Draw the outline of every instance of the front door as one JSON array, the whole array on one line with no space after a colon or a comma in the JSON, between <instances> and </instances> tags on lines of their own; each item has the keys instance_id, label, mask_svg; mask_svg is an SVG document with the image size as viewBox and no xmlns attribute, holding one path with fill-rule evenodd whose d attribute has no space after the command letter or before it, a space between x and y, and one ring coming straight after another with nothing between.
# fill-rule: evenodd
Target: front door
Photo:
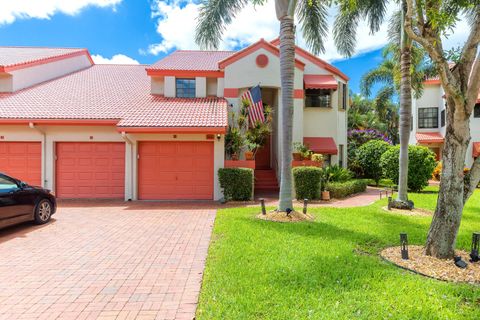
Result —
<instances>
[{"instance_id":1,"label":"front door","mask_svg":"<svg viewBox=\"0 0 480 320\"><path fill-rule=\"evenodd\" d=\"M271 169L271 135L267 140L264 146L258 149L255 156L255 167L256 169L265 170Z\"/></svg>"}]
</instances>

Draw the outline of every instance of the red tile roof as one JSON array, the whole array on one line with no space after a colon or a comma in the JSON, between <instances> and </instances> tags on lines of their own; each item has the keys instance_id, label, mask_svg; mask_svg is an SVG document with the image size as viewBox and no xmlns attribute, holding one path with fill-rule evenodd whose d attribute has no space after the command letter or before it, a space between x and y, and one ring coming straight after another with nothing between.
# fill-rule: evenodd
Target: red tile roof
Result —
<instances>
[{"instance_id":1,"label":"red tile roof","mask_svg":"<svg viewBox=\"0 0 480 320\"><path fill-rule=\"evenodd\" d=\"M331 137L304 137L303 139L303 143L308 146L309 149L316 153L323 154L337 155L338 154L338 150L335 142L333 138Z\"/></svg>"},{"instance_id":2,"label":"red tile roof","mask_svg":"<svg viewBox=\"0 0 480 320\"><path fill-rule=\"evenodd\" d=\"M438 132L418 132L420 133L416 133L416 139L418 143L443 143L444 141L444 137Z\"/></svg>"},{"instance_id":3,"label":"red tile roof","mask_svg":"<svg viewBox=\"0 0 480 320\"><path fill-rule=\"evenodd\" d=\"M85 119L111 119L118 120L118 126L127 127L225 127L227 123L227 102L222 98L203 98L189 99L167 98L150 94L150 79L145 72L145 66L125 65L95 65L84 70L13 93L6 93L0 94L0 119L68 119L72 120Z\"/></svg>"},{"instance_id":4,"label":"red tile roof","mask_svg":"<svg viewBox=\"0 0 480 320\"><path fill-rule=\"evenodd\" d=\"M218 71L219 69L218 63L234 54L234 51L190 51L178 50L169 55L147 68L147 70L177 70L200 71Z\"/></svg>"},{"instance_id":5,"label":"red tile roof","mask_svg":"<svg viewBox=\"0 0 480 320\"><path fill-rule=\"evenodd\" d=\"M338 84L333 75L304 75L304 84L306 89L331 89L335 90L338 88Z\"/></svg>"},{"instance_id":6,"label":"red tile roof","mask_svg":"<svg viewBox=\"0 0 480 320\"><path fill-rule=\"evenodd\" d=\"M88 56L91 60L89 53L86 49L70 48L53 48L31 47L0 47L0 72L7 72L12 69L16 69L26 67L30 65L45 63L58 59L84 54Z\"/></svg>"}]
</instances>

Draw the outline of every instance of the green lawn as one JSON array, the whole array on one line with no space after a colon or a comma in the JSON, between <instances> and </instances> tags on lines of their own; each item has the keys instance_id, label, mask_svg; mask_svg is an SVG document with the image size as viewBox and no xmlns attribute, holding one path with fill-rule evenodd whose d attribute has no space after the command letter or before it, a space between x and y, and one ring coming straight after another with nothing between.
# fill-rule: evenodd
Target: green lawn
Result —
<instances>
[{"instance_id":1,"label":"green lawn","mask_svg":"<svg viewBox=\"0 0 480 320\"><path fill-rule=\"evenodd\" d=\"M260 210L255 208L224 209L218 212L211 243L197 315L197 319L405 319L480 319L480 287L447 283L422 277L400 269L382 261L378 254L385 246L398 245L400 232L407 231L411 244L424 244L431 218L401 216L385 212L381 208L387 201L382 200L368 207L348 209L322 208L309 210L316 215L316 221L312 223L282 224L257 220L253 216ZM480 191L476 193L469 202L465 211L458 242L459 247L469 250L472 231L480 230ZM428 188L426 193L410 195L418 207L434 209L436 197L435 188Z\"/></svg>"}]
</instances>

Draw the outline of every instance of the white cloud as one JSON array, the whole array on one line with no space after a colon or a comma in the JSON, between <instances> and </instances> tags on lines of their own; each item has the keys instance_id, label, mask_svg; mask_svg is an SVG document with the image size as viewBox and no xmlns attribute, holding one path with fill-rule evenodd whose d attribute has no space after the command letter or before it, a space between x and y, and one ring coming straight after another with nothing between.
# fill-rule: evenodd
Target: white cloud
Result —
<instances>
[{"instance_id":1,"label":"white cloud","mask_svg":"<svg viewBox=\"0 0 480 320\"><path fill-rule=\"evenodd\" d=\"M82 9L89 6L106 7L116 8L114 7L123 0L40 0L0 0L0 25L13 23L17 19L27 19L31 18L44 19L48 19L57 13L62 13L70 15L78 14Z\"/></svg>"},{"instance_id":2,"label":"white cloud","mask_svg":"<svg viewBox=\"0 0 480 320\"><path fill-rule=\"evenodd\" d=\"M138 61L132 58L122 54L117 54L113 56L109 59L97 54L98 55L92 55L92 58L96 65L97 64L131 64L135 65L140 63Z\"/></svg>"},{"instance_id":3,"label":"white cloud","mask_svg":"<svg viewBox=\"0 0 480 320\"><path fill-rule=\"evenodd\" d=\"M154 0L152 16L157 20L157 31L161 38L161 42L150 45L147 50L141 50L141 53L149 53L155 55L168 52L175 48L182 49L199 49L194 40L196 21L200 4L193 0L182 1L174 0L167 1L161 0ZM277 38L279 30L279 23L276 18L274 0L270 0L263 6L257 6L249 5L234 18L232 24L226 28L220 49L229 49L250 44L262 38L267 40ZM368 52L383 47L388 41L387 35L388 19L384 23L379 31L371 36L366 20L361 22L357 30L357 46L356 55ZM326 52L319 57L328 61L338 60L344 57L338 53L335 47L332 34L333 23L337 10L334 8L329 10L329 36L324 40ZM464 20L458 24L454 34L447 39L444 44L446 49L457 46L465 41L469 28ZM392 1L387 7L388 17L395 11L397 5ZM297 44L307 49L305 42L301 37L300 27L297 36Z\"/></svg>"}]
</instances>

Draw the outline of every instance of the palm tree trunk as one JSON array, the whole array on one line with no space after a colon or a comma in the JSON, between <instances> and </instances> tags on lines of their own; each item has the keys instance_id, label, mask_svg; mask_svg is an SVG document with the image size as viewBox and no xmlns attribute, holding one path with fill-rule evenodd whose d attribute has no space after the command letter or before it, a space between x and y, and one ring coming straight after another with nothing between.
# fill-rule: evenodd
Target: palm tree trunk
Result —
<instances>
[{"instance_id":1,"label":"palm tree trunk","mask_svg":"<svg viewBox=\"0 0 480 320\"><path fill-rule=\"evenodd\" d=\"M404 25L406 9L406 0L402 1L402 23L401 46L401 76L400 91L400 127L399 125L400 141L399 170L399 180L397 200L404 202L408 201L408 196L407 192L408 188L408 147L410 135L411 125L412 94L411 81L411 41L404 30Z\"/></svg>"},{"instance_id":2,"label":"palm tree trunk","mask_svg":"<svg viewBox=\"0 0 480 320\"><path fill-rule=\"evenodd\" d=\"M287 15L280 18L280 57L281 79L281 87L282 103L280 115L281 119L281 154L280 158L281 162L279 204L278 211L286 211L287 208L293 208L292 197L292 169L291 165L292 159L293 114L293 98L294 80L295 42L294 21L291 16Z\"/></svg>"}]
</instances>

